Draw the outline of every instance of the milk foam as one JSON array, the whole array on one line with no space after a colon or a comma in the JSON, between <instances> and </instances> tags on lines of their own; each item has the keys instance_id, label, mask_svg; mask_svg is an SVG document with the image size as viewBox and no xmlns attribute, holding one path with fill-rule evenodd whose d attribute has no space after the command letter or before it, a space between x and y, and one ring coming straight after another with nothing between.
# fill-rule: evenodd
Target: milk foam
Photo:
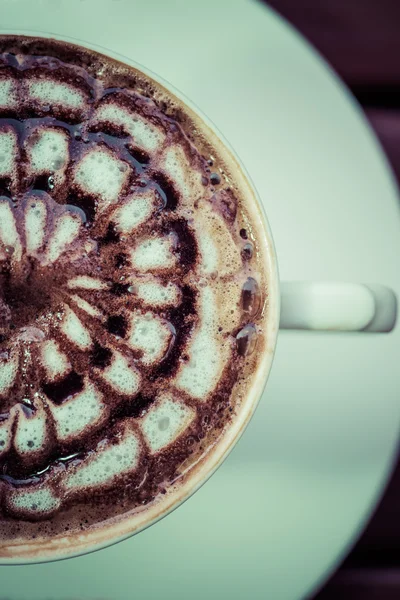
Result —
<instances>
[{"instance_id":1,"label":"milk foam","mask_svg":"<svg viewBox=\"0 0 400 600\"><path fill-rule=\"evenodd\" d=\"M11 79L2 79L0 82L0 109L13 108L17 106L17 98L15 82Z\"/></svg>"},{"instance_id":2,"label":"milk foam","mask_svg":"<svg viewBox=\"0 0 400 600\"><path fill-rule=\"evenodd\" d=\"M104 379L119 393L125 395L133 395L138 391L140 383L140 377L137 371L120 352L114 352L112 361L109 367L107 367L103 374Z\"/></svg>"},{"instance_id":3,"label":"milk foam","mask_svg":"<svg viewBox=\"0 0 400 600\"><path fill-rule=\"evenodd\" d=\"M147 272L152 271L169 269L176 264L176 258L173 252L174 244L174 239L170 236L168 237L149 238L141 241L131 253L131 257L132 265L139 271Z\"/></svg>"},{"instance_id":4,"label":"milk foam","mask_svg":"<svg viewBox=\"0 0 400 600\"><path fill-rule=\"evenodd\" d=\"M79 216L75 214L64 213L57 221L54 229L54 233L48 244L47 257L48 262L54 263L68 248L72 244L79 234L82 222Z\"/></svg>"},{"instance_id":5,"label":"milk foam","mask_svg":"<svg viewBox=\"0 0 400 600\"><path fill-rule=\"evenodd\" d=\"M144 193L138 193L128 198L124 204L114 212L113 217L119 231L126 233L130 233L148 220L153 213L156 205L156 198L153 190L150 190Z\"/></svg>"},{"instance_id":6,"label":"milk foam","mask_svg":"<svg viewBox=\"0 0 400 600\"><path fill-rule=\"evenodd\" d=\"M87 329L83 324L74 311L66 306L64 308L64 315L60 329L71 343L76 346L81 350L86 350L92 346L92 339Z\"/></svg>"},{"instance_id":7,"label":"milk foam","mask_svg":"<svg viewBox=\"0 0 400 600\"><path fill-rule=\"evenodd\" d=\"M47 213L46 205L38 198L33 197L27 204L25 220L25 230L26 248L27 254L32 256L36 254L42 246L45 240L45 233Z\"/></svg>"},{"instance_id":8,"label":"milk foam","mask_svg":"<svg viewBox=\"0 0 400 600\"><path fill-rule=\"evenodd\" d=\"M188 350L190 360L180 370L177 381L178 386L200 401L206 401L209 393L215 388L217 382L221 375L227 359L227 351L223 352L223 346L217 338L219 324L216 298L212 289L208 287L202 290L199 300L200 325L193 335Z\"/></svg>"},{"instance_id":9,"label":"milk foam","mask_svg":"<svg viewBox=\"0 0 400 600\"><path fill-rule=\"evenodd\" d=\"M155 362L159 362L165 354L173 334L169 325L150 313L143 314L138 314L134 315L131 321L131 327L128 336L128 343L132 348L142 351L143 355L140 361L146 364L151 364Z\"/></svg>"},{"instance_id":10,"label":"milk foam","mask_svg":"<svg viewBox=\"0 0 400 600\"><path fill-rule=\"evenodd\" d=\"M29 137L28 140L28 154L31 168L34 173L55 172L63 168L67 162L69 154L69 144L68 135L63 131L59 129L49 129L39 130L35 136L36 139L34 143L29 144Z\"/></svg>"},{"instance_id":11,"label":"milk foam","mask_svg":"<svg viewBox=\"0 0 400 600\"><path fill-rule=\"evenodd\" d=\"M241 258L239 250L224 222L223 218L217 213L210 206L206 204L194 224L200 252L202 257L201 270L205 275L210 275L216 273L221 277L231 276L240 271L241 267Z\"/></svg>"},{"instance_id":12,"label":"milk foam","mask_svg":"<svg viewBox=\"0 0 400 600\"><path fill-rule=\"evenodd\" d=\"M11 258L11 262L17 262L20 260L22 251L21 245L12 211L12 209L8 200L0 198L0 246L0 250L5 258L7 255L7 250L10 250Z\"/></svg>"},{"instance_id":13,"label":"milk foam","mask_svg":"<svg viewBox=\"0 0 400 600\"><path fill-rule=\"evenodd\" d=\"M116 202L129 175L127 164L120 160L109 151L99 148L95 148L91 150L82 158L77 167L74 176L74 181L84 193L98 197L98 204L99 210L102 210L110 204Z\"/></svg>"},{"instance_id":14,"label":"milk foam","mask_svg":"<svg viewBox=\"0 0 400 600\"><path fill-rule=\"evenodd\" d=\"M107 409L103 402L100 392L90 383L86 382L84 390L68 399L58 406L52 403L49 405L54 421L56 429L56 434L59 441L64 442L70 438L75 438L84 432L89 433L92 428L98 425L100 420L104 420L107 415Z\"/></svg>"},{"instance_id":15,"label":"milk foam","mask_svg":"<svg viewBox=\"0 0 400 600\"><path fill-rule=\"evenodd\" d=\"M13 384L15 380L18 370L19 365L18 354L16 350L12 350L4 356L0 356L0 394L5 394L10 388Z\"/></svg>"},{"instance_id":16,"label":"milk foam","mask_svg":"<svg viewBox=\"0 0 400 600\"><path fill-rule=\"evenodd\" d=\"M12 437L11 427L13 419L10 419L0 422L0 456L6 453L10 449L13 435Z\"/></svg>"},{"instance_id":17,"label":"milk foam","mask_svg":"<svg viewBox=\"0 0 400 600\"><path fill-rule=\"evenodd\" d=\"M113 125L122 126L125 131L131 136L134 145L150 152L156 151L164 142L165 136L160 129L153 126L150 122L143 119L137 114L132 115L128 110L118 105L117 103L110 102L100 106L96 111L93 119L93 123L98 125L111 123Z\"/></svg>"},{"instance_id":18,"label":"milk foam","mask_svg":"<svg viewBox=\"0 0 400 600\"><path fill-rule=\"evenodd\" d=\"M73 301L78 307L79 308L84 311L89 315L93 317L102 318L102 312L91 304L79 296L77 295L72 295L71 298Z\"/></svg>"},{"instance_id":19,"label":"milk foam","mask_svg":"<svg viewBox=\"0 0 400 600\"><path fill-rule=\"evenodd\" d=\"M192 165L188 164L184 150L178 146L173 146L165 150L160 160L160 167L174 183L176 187L181 193L183 201L193 201L202 196L204 188L201 184L201 173L193 169Z\"/></svg>"},{"instance_id":20,"label":"milk foam","mask_svg":"<svg viewBox=\"0 0 400 600\"><path fill-rule=\"evenodd\" d=\"M100 447L85 461L84 461L70 473L66 476L64 485L67 491L72 490L79 490L96 487L106 484L110 485L117 477L125 474L134 471L137 465L140 449L140 443L136 434L127 427L122 431L120 442L117 444Z\"/></svg>"},{"instance_id":21,"label":"milk foam","mask_svg":"<svg viewBox=\"0 0 400 600\"><path fill-rule=\"evenodd\" d=\"M7 509L20 516L29 518L39 514L44 517L47 514L51 514L59 508L61 503L60 499L56 498L50 489L43 488L41 489L35 489L15 488L7 498Z\"/></svg>"},{"instance_id":22,"label":"milk foam","mask_svg":"<svg viewBox=\"0 0 400 600\"><path fill-rule=\"evenodd\" d=\"M98 279L92 277L86 276L79 276L73 278L69 280L67 285L70 289L74 289L79 288L77 289L94 290L99 290L106 289L107 287L106 283Z\"/></svg>"},{"instance_id":23,"label":"milk foam","mask_svg":"<svg viewBox=\"0 0 400 600\"><path fill-rule=\"evenodd\" d=\"M47 420L45 411L41 406L36 410L33 416L28 416L20 406L17 406L17 414L16 418L17 422L17 426L14 438L14 445L16 450L19 455L30 454L41 450L45 444L47 432Z\"/></svg>"},{"instance_id":24,"label":"milk foam","mask_svg":"<svg viewBox=\"0 0 400 600\"><path fill-rule=\"evenodd\" d=\"M52 381L61 376L64 375L71 370L71 366L65 353L61 351L56 341L51 339L52 340L46 340L41 346L41 358L44 369L45 369L47 378Z\"/></svg>"},{"instance_id":25,"label":"milk foam","mask_svg":"<svg viewBox=\"0 0 400 600\"><path fill-rule=\"evenodd\" d=\"M181 434L195 417L195 411L181 402L168 395L165 395L158 399L156 404L142 420L142 428L148 444L152 452L157 452L166 447L178 439Z\"/></svg>"},{"instance_id":26,"label":"milk foam","mask_svg":"<svg viewBox=\"0 0 400 600\"><path fill-rule=\"evenodd\" d=\"M50 80L37 80L33 79L26 84L29 99L35 100L42 106L59 105L67 109L76 109L85 107L85 97L80 91L71 85Z\"/></svg>"},{"instance_id":27,"label":"milk foam","mask_svg":"<svg viewBox=\"0 0 400 600\"><path fill-rule=\"evenodd\" d=\"M157 500L157 493L182 463L198 453L200 443L214 426L220 428L221 388L226 406L243 362L237 351L236 335L252 316L240 300L243 286L253 272L241 255L242 244L234 205L225 194L234 193L210 184L210 168L206 161L207 149L195 147L196 131L163 113L159 103L131 90L120 91L112 79L95 81L79 67L41 67L43 77L38 78L28 56L19 55L18 79L0 79L0 187L0 268L8 277L0 282L0 464L8 477L0 477L0 513L21 520L49 519L57 512L107 493L131 481L132 507ZM18 136L14 120L18 108L22 109ZM163 480L162 465L169 465ZM8 109L13 118L2 117Z\"/></svg>"},{"instance_id":28,"label":"milk foam","mask_svg":"<svg viewBox=\"0 0 400 600\"><path fill-rule=\"evenodd\" d=\"M178 286L169 282L165 284L160 283L156 280L141 281L139 280L133 282L133 286L137 295L147 306L154 307L176 306L179 302L180 296L180 292Z\"/></svg>"},{"instance_id":29,"label":"milk foam","mask_svg":"<svg viewBox=\"0 0 400 600\"><path fill-rule=\"evenodd\" d=\"M15 165L15 158L18 154L17 139L16 133L12 130L0 130L0 177L8 176L12 176L14 171Z\"/></svg>"}]
</instances>

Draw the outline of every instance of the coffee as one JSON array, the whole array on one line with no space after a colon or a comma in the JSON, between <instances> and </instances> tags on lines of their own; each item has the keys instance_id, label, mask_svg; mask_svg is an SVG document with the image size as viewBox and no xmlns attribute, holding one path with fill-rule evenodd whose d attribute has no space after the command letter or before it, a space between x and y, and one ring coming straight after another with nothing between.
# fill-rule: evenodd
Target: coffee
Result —
<instances>
[{"instance_id":1,"label":"coffee","mask_svg":"<svg viewBox=\"0 0 400 600\"><path fill-rule=\"evenodd\" d=\"M159 84L133 68L71 44L36 38L0 36L0 501L1 543L4 547L17 541L75 534L147 509L179 490L230 427L247 395L265 343L263 332L267 303L267 285L263 249L251 200L242 196L235 171L189 109Z\"/></svg>"}]
</instances>

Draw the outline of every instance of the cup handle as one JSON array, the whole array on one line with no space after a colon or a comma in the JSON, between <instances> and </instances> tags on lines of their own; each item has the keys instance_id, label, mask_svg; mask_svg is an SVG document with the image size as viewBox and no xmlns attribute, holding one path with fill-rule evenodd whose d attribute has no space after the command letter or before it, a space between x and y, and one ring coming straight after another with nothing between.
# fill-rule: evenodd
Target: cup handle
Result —
<instances>
[{"instance_id":1,"label":"cup handle","mask_svg":"<svg viewBox=\"0 0 400 600\"><path fill-rule=\"evenodd\" d=\"M340 282L281 282L281 306L280 329L291 329L333 331L389 332L395 327L397 313L397 299L395 293L386 286L375 284L360 284Z\"/></svg>"}]
</instances>

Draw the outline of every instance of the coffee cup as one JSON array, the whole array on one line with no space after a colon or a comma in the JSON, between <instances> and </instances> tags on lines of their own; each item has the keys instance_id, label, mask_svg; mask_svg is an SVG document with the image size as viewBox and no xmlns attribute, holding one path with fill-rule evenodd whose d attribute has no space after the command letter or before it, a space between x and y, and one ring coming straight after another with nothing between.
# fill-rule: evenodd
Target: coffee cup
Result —
<instances>
[{"instance_id":1,"label":"coffee cup","mask_svg":"<svg viewBox=\"0 0 400 600\"><path fill-rule=\"evenodd\" d=\"M243 164L214 124L205 116L197 106L163 79L131 60L105 49L76 40L64 40L92 51L97 52L139 71L165 89L181 103L203 130L205 135L224 156L231 169L235 171L239 187L247 198L251 198L256 234L262 247L264 259L263 267L268 285L268 293L264 305L263 337L265 342L258 351L258 361L245 397L233 421L207 455L178 487L165 495L163 500L143 510L123 515L119 518L103 522L100 526L77 533L51 536L44 541L26 540L22 543L10 543L3 548L0 541L0 560L3 564L41 562L79 555L103 548L126 538L157 522L189 498L219 467L243 433L259 402L271 369L279 328L286 329L375 333L385 333L391 331L395 325L397 308L396 298L391 289L377 283L323 282L279 282L277 257L272 235L262 202ZM35 33L35 37L53 38L55 36ZM28 35L27 32L12 32L16 35Z\"/></svg>"}]
</instances>

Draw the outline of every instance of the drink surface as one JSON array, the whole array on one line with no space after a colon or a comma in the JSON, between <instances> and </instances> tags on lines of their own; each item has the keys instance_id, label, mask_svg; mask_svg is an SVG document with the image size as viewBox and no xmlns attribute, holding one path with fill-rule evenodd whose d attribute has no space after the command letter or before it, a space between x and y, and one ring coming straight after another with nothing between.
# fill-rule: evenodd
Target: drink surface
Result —
<instances>
[{"instance_id":1,"label":"drink surface","mask_svg":"<svg viewBox=\"0 0 400 600\"><path fill-rule=\"evenodd\" d=\"M89 529L160 502L166 494L174 493L208 455L233 422L247 395L265 343L263 332L268 297L263 244L259 238L254 198L243 195L232 165L193 112L160 85L137 70L90 51L66 43L34 38L0 36L0 545L17 540L44 538Z\"/></svg>"}]
</instances>

